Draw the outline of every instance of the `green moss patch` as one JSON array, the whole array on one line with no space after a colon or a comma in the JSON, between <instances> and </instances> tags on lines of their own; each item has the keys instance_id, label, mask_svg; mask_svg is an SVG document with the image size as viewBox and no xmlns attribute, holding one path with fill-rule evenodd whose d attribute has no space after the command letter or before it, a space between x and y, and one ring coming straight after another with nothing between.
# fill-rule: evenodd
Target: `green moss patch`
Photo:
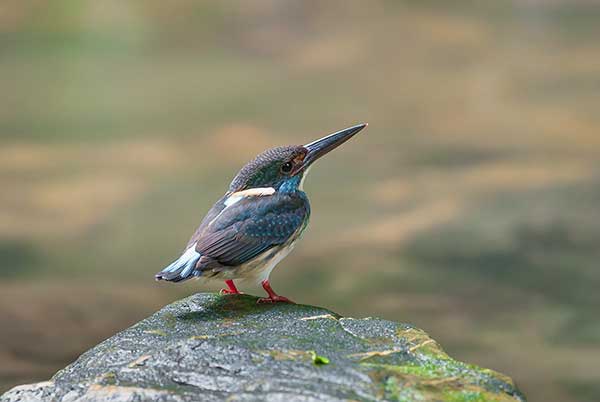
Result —
<instances>
[{"instance_id":1,"label":"green moss patch","mask_svg":"<svg viewBox=\"0 0 600 402\"><path fill-rule=\"evenodd\" d=\"M330 363L330 361L328 357L318 355L315 351L309 351L309 353L311 356L313 364L317 365L317 366L321 365L325 365Z\"/></svg>"}]
</instances>

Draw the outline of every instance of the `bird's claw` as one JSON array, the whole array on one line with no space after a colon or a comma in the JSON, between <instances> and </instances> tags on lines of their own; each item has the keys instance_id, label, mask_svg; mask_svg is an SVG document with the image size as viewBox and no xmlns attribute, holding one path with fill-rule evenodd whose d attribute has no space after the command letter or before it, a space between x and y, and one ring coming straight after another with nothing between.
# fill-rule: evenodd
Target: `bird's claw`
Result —
<instances>
[{"instance_id":1,"label":"bird's claw","mask_svg":"<svg viewBox=\"0 0 600 402\"><path fill-rule=\"evenodd\" d=\"M219 292L220 295L226 295L239 294L243 294L245 293L237 291L233 291L229 289L221 289Z\"/></svg>"},{"instance_id":2,"label":"bird's claw","mask_svg":"<svg viewBox=\"0 0 600 402\"><path fill-rule=\"evenodd\" d=\"M286 303L295 304L294 302L287 298L282 296L277 295L277 296L270 297L260 298L257 300L257 304L271 304L281 302Z\"/></svg>"}]
</instances>

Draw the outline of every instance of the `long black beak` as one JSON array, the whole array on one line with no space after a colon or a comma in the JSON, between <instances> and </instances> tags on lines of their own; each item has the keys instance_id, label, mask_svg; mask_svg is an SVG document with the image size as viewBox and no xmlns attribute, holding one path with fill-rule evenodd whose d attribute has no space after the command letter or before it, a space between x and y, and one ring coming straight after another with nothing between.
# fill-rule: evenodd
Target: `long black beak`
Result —
<instances>
[{"instance_id":1,"label":"long black beak","mask_svg":"<svg viewBox=\"0 0 600 402\"><path fill-rule=\"evenodd\" d=\"M305 145L303 147L307 150L307 154L304 159L301 168L297 171L305 170L315 161L347 141L369 124L362 123L351 127L347 128L329 135Z\"/></svg>"}]
</instances>

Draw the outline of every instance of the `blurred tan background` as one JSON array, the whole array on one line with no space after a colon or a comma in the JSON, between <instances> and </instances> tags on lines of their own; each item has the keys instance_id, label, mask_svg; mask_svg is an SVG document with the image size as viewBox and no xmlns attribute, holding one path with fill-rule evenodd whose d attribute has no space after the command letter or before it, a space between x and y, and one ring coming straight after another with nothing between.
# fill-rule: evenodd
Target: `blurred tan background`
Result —
<instances>
[{"instance_id":1,"label":"blurred tan background","mask_svg":"<svg viewBox=\"0 0 600 402\"><path fill-rule=\"evenodd\" d=\"M272 275L275 289L299 302L326 306L342 314L381 317L412 323L429 331L455 357L505 372L515 379L532 401L591 401L600 399L600 266L600 2L591 0L437 1L144 1L14 0L0 3L0 391L19 383L45 379L94 344L146 316L168 302L197 291L218 290L221 284L155 284L152 275L177 256L206 211L223 192L239 167L266 147L306 141L365 120L370 128L313 168L305 186L313 205L312 223L301 245ZM255 286L244 290L261 294Z\"/></svg>"}]
</instances>

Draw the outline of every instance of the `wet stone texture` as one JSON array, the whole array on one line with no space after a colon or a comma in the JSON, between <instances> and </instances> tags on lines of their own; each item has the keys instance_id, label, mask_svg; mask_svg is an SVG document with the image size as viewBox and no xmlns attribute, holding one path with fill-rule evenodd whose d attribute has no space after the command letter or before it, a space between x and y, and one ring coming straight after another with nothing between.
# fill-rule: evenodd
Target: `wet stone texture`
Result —
<instances>
[{"instance_id":1,"label":"wet stone texture","mask_svg":"<svg viewBox=\"0 0 600 402\"><path fill-rule=\"evenodd\" d=\"M344 318L326 309L302 305L257 305L255 296L197 294L167 306L155 314L96 346L46 382L16 387L0 397L0 401L165 401L325 401L348 400L369 401L378 400L401 401L520 401L526 400L509 377L490 370L459 362L451 358L424 332L409 325L371 318L362 319Z\"/></svg>"}]
</instances>

